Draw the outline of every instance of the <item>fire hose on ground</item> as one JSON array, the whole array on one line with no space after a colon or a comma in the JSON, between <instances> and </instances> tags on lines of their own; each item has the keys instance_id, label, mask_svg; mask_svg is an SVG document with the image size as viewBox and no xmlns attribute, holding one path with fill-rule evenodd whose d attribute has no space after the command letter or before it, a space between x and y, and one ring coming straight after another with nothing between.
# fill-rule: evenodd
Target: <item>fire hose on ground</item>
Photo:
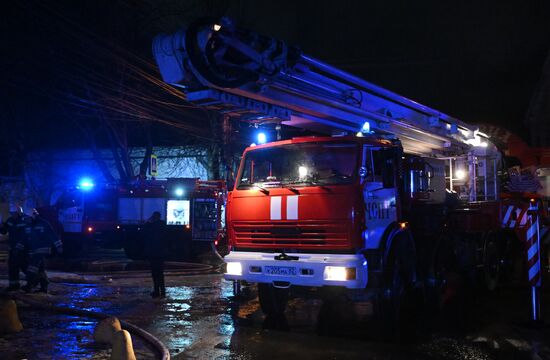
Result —
<instances>
[{"instance_id":1,"label":"fire hose on ground","mask_svg":"<svg viewBox=\"0 0 550 360\"><path fill-rule=\"evenodd\" d=\"M203 275L214 272L217 268L212 265L181 262L164 262L165 266L171 266L176 267L171 269L164 269L165 276ZM100 271L78 272L81 274L86 275L90 274L108 276L112 278L136 278L150 276L150 270L112 270L110 271ZM100 263L105 266L108 265L114 265L124 263L120 261L110 261ZM100 262L94 262L95 264L99 264Z\"/></svg>"},{"instance_id":2,"label":"fire hose on ground","mask_svg":"<svg viewBox=\"0 0 550 360\"><path fill-rule=\"evenodd\" d=\"M50 304L46 304L29 299L26 296L16 295L13 297L18 301L22 302L33 308L43 310L70 315L86 317L102 320L113 316L103 313L86 310L67 308ZM152 346L161 360L169 360L170 356L168 348L163 343L150 333L139 327L126 321L120 320L120 322L123 328L132 334L137 336L144 340Z\"/></svg>"}]
</instances>

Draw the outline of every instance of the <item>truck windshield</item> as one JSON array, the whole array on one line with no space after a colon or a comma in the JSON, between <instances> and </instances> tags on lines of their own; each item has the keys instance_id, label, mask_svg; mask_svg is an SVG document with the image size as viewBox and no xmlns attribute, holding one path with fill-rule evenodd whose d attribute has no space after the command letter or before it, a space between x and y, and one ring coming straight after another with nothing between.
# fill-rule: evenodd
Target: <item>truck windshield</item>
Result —
<instances>
[{"instance_id":1,"label":"truck windshield","mask_svg":"<svg viewBox=\"0 0 550 360\"><path fill-rule=\"evenodd\" d=\"M268 187L281 187L286 185L299 186L347 184L352 182L356 173L358 148L357 142L328 142L293 144L260 149L249 151L244 158L244 167L238 183L238 188L242 189L253 186Z\"/></svg>"}]
</instances>

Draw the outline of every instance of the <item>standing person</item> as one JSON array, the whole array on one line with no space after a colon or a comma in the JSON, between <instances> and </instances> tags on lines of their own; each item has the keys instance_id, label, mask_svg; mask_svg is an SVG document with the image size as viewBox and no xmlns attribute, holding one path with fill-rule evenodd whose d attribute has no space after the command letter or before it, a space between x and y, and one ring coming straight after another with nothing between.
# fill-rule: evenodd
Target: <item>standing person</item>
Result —
<instances>
[{"instance_id":1,"label":"standing person","mask_svg":"<svg viewBox=\"0 0 550 360\"><path fill-rule=\"evenodd\" d=\"M161 219L160 212L155 211L144 226L145 244L145 251L150 262L152 279L153 279L153 291L150 293L153 298L165 297L164 268L164 262L166 251L164 239L164 232L165 224Z\"/></svg>"},{"instance_id":2,"label":"standing person","mask_svg":"<svg viewBox=\"0 0 550 360\"><path fill-rule=\"evenodd\" d=\"M4 235L8 233L8 243L9 247L8 258L8 271L9 284L5 291L14 291L20 289L19 276L20 270L26 273L27 263L27 257L25 253L23 243L24 245L26 223L25 218L27 218L20 206L11 204L10 207L10 211L11 215L6 222L0 225L0 233Z\"/></svg>"},{"instance_id":3,"label":"standing person","mask_svg":"<svg viewBox=\"0 0 550 360\"><path fill-rule=\"evenodd\" d=\"M40 285L39 292L47 293L48 282L45 266L45 257L51 254L51 250L54 245L59 255L63 252L62 243L53 230L48 222L40 217L38 211L34 208L32 218L28 221L28 225L25 229L27 246L29 257L29 264L27 270L27 284L21 288L25 291L30 292L36 285Z\"/></svg>"}]
</instances>

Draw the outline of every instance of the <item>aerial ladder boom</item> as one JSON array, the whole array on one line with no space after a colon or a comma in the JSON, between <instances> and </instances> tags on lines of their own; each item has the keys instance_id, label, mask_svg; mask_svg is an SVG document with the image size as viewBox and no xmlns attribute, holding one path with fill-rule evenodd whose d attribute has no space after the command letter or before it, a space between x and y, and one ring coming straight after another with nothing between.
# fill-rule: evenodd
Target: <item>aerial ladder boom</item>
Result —
<instances>
[{"instance_id":1,"label":"aerial ladder boom","mask_svg":"<svg viewBox=\"0 0 550 360\"><path fill-rule=\"evenodd\" d=\"M344 131L356 133L368 121L369 130L381 134L393 134L399 138L406 152L423 155L438 154L464 154L484 137L476 128L457 119L380 87L302 53L299 49L278 40L236 27L227 18L217 19L203 19L174 34L157 36L153 45L153 53L164 81L182 89L190 102L216 110L245 121L258 122L275 122L327 134Z\"/></svg>"},{"instance_id":2,"label":"aerial ladder boom","mask_svg":"<svg viewBox=\"0 0 550 360\"><path fill-rule=\"evenodd\" d=\"M314 286L335 285L320 275L327 271L327 259L341 259L329 267L346 269L355 267L362 278L347 279L347 269L343 280L355 281L349 288L365 288L367 251L374 264L383 264L392 242L383 239L407 230L405 222L399 223L402 230L388 231L401 217L394 209L406 207L397 204L397 200L408 198L408 215L420 236L441 238L437 232L448 233L447 223L436 219L450 219L454 231L468 241L460 249L474 249L475 258L460 262L476 265L479 257L476 248L484 251L482 268L496 269L506 262L489 250L508 247L506 230L517 229L517 239L532 241L535 225L525 226L528 214L532 222L536 215L535 199L525 201L525 196L502 200L499 196L499 178L500 155L497 149L478 128L324 63L279 40L236 27L229 19L203 19L174 34L156 36L153 45L153 53L164 81L181 89L189 102L223 113L231 117L256 124L273 123L287 125L325 134L373 132L380 137L398 137L405 152L414 155L403 157L410 166L402 184L409 184L408 196L396 196L396 188L367 181L362 189L341 187L341 194L349 190L350 196L327 196L328 190L301 195L281 186L259 195L258 191L235 187L231 213L244 228L238 241L235 228L228 227L237 246L242 240L242 250L234 249L225 259L228 263L226 279L271 283L273 273L290 284ZM308 254L308 266L317 266L307 275L318 274L314 281L277 270L283 260L290 270L299 263L301 255L289 260L283 249L292 248L309 250L298 221L315 221L319 211L304 211L303 220L298 217L298 209L317 209L320 203L327 211L322 218L341 221L342 214L354 214L363 207L365 223L356 220L354 235L342 236L348 240L354 239L365 253L351 254L317 253L324 245L315 249L316 254ZM445 190L456 193L462 200L469 200L467 208L450 201L451 215L440 205L454 199ZM273 246L283 247L282 254L273 258L266 249L279 249ZM348 199L365 202L364 207L351 204L343 205ZM285 207L293 218L281 218L281 209ZM260 223L265 225L260 234L251 229ZM347 206L347 210L329 214L332 208L337 209ZM276 270L262 274L263 265ZM265 149L275 149L282 144L265 145ZM241 271L253 267L260 270L255 273ZM248 239L248 232L260 237ZM421 167L434 169L425 174ZM492 245L497 239L505 245ZM270 164L267 180L272 177ZM431 263L424 269L435 269ZM282 233L286 238L278 244ZM253 184L252 175L246 180ZM371 173L376 166L372 160ZM324 187L313 184L309 188ZM333 232L324 229L318 233ZM254 159L249 168L254 169ZM467 256L470 251L460 251ZM325 237L318 242L325 244Z\"/></svg>"}]
</instances>

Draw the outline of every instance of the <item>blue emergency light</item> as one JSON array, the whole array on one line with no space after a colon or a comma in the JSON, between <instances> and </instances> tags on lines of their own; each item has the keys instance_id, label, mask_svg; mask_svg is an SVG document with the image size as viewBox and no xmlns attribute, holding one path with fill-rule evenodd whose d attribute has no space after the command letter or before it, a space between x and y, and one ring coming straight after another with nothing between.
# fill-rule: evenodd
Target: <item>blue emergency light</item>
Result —
<instances>
[{"instance_id":1,"label":"blue emergency light","mask_svg":"<svg viewBox=\"0 0 550 360\"><path fill-rule=\"evenodd\" d=\"M369 133L371 132L370 128L370 124L367 120L366 122L364 122L361 128L361 132L364 133Z\"/></svg>"},{"instance_id":2,"label":"blue emergency light","mask_svg":"<svg viewBox=\"0 0 550 360\"><path fill-rule=\"evenodd\" d=\"M259 132L257 135L257 143L260 144L265 144L267 141L267 135L263 132Z\"/></svg>"},{"instance_id":3,"label":"blue emergency light","mask_svg":"<svg viewBox=\"0 0 550 360\"><path fill-rule=\"evenodd\" d=\"M87 178L84 178L80 180L79 185L79 189L81 189L85 191L91 190L95 185L91 179Z\"/></svg>"},{"instance_id":4,"label":"blue emergency light","mask_svg":"<svg viewBox=\"0 0 550 360\"><path fill-rule=\"evenodd\" d=\"M181 188L176 188L174 192L176 196L180 197L183 196L184 192L185 191Z\"/></svg>"}]
</instances>

